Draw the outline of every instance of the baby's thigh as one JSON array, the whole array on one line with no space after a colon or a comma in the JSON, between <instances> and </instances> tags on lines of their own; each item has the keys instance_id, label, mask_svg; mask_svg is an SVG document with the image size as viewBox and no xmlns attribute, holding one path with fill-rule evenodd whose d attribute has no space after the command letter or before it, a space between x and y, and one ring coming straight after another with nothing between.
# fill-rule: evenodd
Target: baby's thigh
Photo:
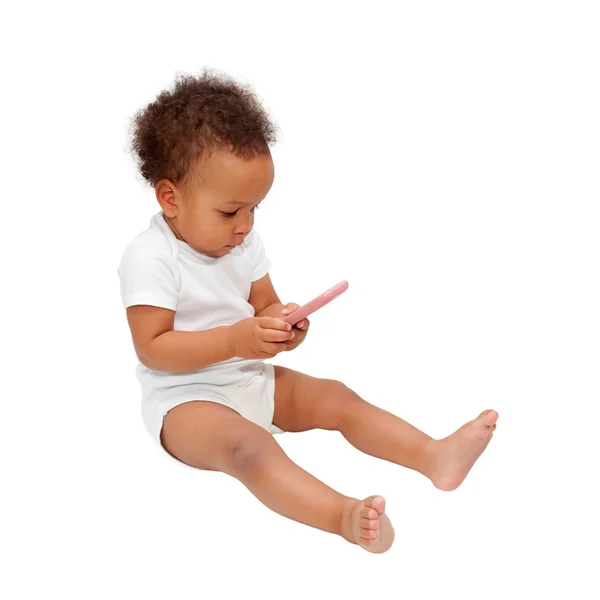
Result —
<instances>
[{"instance_id":1,"label":"baby's thigh","mask_svg":"<svg viewBox=\"0 0 600 600\"><path fill-rule=\"evenodd\" d=\"M166 451L184 463L203 470L220 471L239 478L241 468L252 462L251 457L258 457L273 450L273 446L279 447L272 435L263 428L247 419L231 408L211 401L191 401L176 406L165 415L160 437L162 444Z\"/></svg>"}]
</instances>

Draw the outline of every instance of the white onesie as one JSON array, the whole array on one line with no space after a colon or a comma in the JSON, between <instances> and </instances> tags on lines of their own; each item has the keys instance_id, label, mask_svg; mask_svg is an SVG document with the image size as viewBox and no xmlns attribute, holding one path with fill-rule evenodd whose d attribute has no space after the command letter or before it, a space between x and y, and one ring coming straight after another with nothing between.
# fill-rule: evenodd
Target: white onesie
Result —
<instances>
[{"instance_id":1,"label":"white onesie","mask_svg":"<svg viewBox=\"0 0 600 600\"><path fill-rule=\"evenodd\" d=\"M160 211L152 217L149 227L132 240L125 250L118 270L123 306L150 305L175 310L174 330L196 331L231 325L240 320L255 316L254 308L248 301L252 282L266 276L271 265L258 232L254 229L249 233L243 243L222 257L211 257L197 252L186 243L177 239L164 219L164 213ZM146 427L154 439L160 443L160 431L164 414L176 405L192 400L211 400L227 405L274 433L283 431L272 425L274 384L273 366L262 359L233 358L190 372L180 373L152 370L139 363L137 367L137 375L142 387L142 413ZM253 391L247 400L240 396L241 390ZM265 397L256 399L257 392Z\"/></svg>"}]
</instances>

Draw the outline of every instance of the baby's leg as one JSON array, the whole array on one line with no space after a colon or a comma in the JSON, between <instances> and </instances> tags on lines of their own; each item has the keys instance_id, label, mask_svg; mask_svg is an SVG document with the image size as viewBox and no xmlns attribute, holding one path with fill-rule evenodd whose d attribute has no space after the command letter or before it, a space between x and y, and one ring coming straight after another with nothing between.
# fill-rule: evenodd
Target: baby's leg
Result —
<instances>
[{"instance_id":1,"label":"baby's leg","mask_svg":"<svg viewBox=\"0 0 600 600\"><path fill-rule=\"evenodd\" d=\"M342 536L347 540L375 553L385 552L393 544L394 530L385 512L385 501L379 496L371 496L363 501L340 494L295 464L285 453L269 432L225 406L207 400L182 404L169 411L165 417L161 434L161 440L166 450L184 463L197 468L221 471L239 480L265 505L283 516L316 528Z\"/></svg>"},{"instance_id":2,"label":"baby's leg","mask_svg":"<svg viewBox=\"0 0 600 600\"><path fill-rule=\"evenodd\" d=\"M451 435L439 440L435 440L399 417L367 402L351 390L344 386L341 397L345 399L343 416L340 420L339 429L343 436L358 449L373 456L387 460L418 471L427 476L438 489L446 491L454 490L460 485L489 443L496 428L497 412L491 409L485 410L475 419L465 424Z\"/></svg>"}]
</instances>

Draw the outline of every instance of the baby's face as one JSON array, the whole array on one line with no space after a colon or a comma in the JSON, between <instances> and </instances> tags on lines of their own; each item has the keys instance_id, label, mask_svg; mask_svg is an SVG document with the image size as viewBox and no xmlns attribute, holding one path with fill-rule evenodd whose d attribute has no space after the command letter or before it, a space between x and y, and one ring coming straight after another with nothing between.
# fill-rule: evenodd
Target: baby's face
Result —
<instances>
[{"instance_id":1,"label":"baby's face","mask_svg":"<svg viewBox=\"0 0 600 600\"><path fill-rule=\"evenodd\" d=\"M188 243L195 251L218 258L228 253L234 247L242 243L253 227L255 207L264 199L273 184L274 176L274 167L271 155L259 155L249 159L242 159L228 152L220 152L212 156L202 169L202 181L184 188L175 186L169 180L162 180L156 184L156 195L171 228L177 237Z\"/></svg>"}]
</instances>

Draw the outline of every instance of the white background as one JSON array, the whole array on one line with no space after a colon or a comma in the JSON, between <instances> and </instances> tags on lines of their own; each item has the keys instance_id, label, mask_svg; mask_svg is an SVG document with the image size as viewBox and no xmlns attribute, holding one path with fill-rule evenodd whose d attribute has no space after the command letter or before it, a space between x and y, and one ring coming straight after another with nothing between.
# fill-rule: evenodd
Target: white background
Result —
<instances>
[{"instance_id":1,"label":"white background","mask_svg":"<svg viewBox=\"0 0 600 600\"><path fill-rule=\"evenodd\" d=\"M4 9L2 41L2 202L3 338L1 547L4 556L0 592L2 598L327 598L455 598L598 597L598 473L600 250L599 231L600 47L597 2L495 2L174 2L35 3ZM443 493L421 474L361 453L336 432L316 431L275 436L292 460L340 492L353 496L384 495L397 538L389 553L374 556L334 535L296 523L267 509L236 479L179 465L162 454L142 426L133 348L120 297L116 269L126 244L145 227L158 208L152 189L144 184L127 152L129 120L181 73L198 73L211 66L253 86L283 133L273 151L277 179L255 220L273 264L271 275L282 300L303 303L344 278L351 283L347 293L314 317L304 346L272 361L314 375L340 379L366 398L439 439L490 407L501 414L493 440L458 491Z\"/></svg>"}]
</instances>

